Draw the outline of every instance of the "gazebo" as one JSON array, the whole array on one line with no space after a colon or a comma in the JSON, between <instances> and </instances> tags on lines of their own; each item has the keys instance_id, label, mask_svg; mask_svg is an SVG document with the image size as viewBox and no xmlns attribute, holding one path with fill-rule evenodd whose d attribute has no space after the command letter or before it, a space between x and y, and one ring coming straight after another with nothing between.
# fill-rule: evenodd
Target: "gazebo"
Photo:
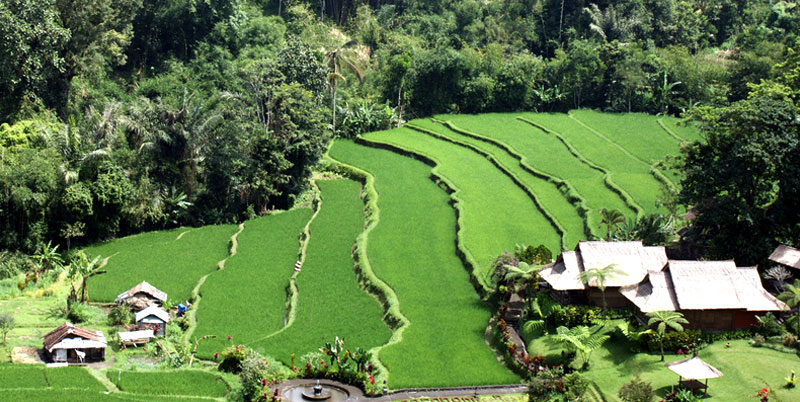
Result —
<instances>
[{"instance_id":1,"label":"gazebo","mask_svg":"<svg viewBox=\"0 0 800 402\"><path fill-rule=\"evenodd\" d=\"M705 397L707 393L708 378L717 378L723 376L721 372L696 356L691 358L673 362L666 363L667 368L679 375L679 386L683 386L692 390L703 389ZM706 379L705 383L699 382L703 379Z\"/></svg>"}]
</instances>

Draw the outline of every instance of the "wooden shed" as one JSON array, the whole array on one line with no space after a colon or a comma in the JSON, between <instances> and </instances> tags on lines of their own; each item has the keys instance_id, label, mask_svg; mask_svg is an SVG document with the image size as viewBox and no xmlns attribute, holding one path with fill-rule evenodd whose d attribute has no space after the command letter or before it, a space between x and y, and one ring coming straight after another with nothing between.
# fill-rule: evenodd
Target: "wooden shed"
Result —
<instances>
[{"instance_id":1,"label":"wooden shed","mask_svg":"<svg viewBox=\"0 0 800 402\"><path fill-rule=\"evenodd\" d=\"M149 329L153 330L154 334L157 336L161 336L165 335L166 324L170 321L170 314L158 306L152 305L145 309L136 313L136 321L137 325L140 330Z\"/></svg>"},{"instance_id":2,"label":"wooden shed","mask_svg":"<svg viewBox=\"0 0 800 402\"><path fill-rule=\"evenodd\" d=\"M101 361L105 360L105 351L107 343L102 331L93 331L82 328L70 323L66 322L59 327L45 335L43 344L46 356L53 362L82 363L94 361Z\"/></svg>"},{"instance_id":3,"label":"wooden shed","mask_svg":"<svg viewBox=\"0 0 800 402\"><path fill-rule=\"evenodd\" d=\"M152 305L159 305L167 300L167 294L145 281L142 282L117 296L115 300L115 304L129 304L134 311L143 310Z\"/></svg>"},{"instance_id":4,"label":"wooden shed","mask_svg":"<svg viewBox=\"0 0 800 402\"><path fill-rule=\"evenodd\" d=\"M121 344L127 346L137 346L147 344L149 340L155 337L153 330L141 330L137 331L118 332L119 339Z\"/></svg>"},{"instance_id":5,"label":"wooden shed","mask_svg":"<svg viewBox=\"0 0 800 402\"><path fill-rule=\"evenodd\" d=\"M737 267L733 261L678 261L670 260L664 272L650 273L643 283L620 288L619 292L637 306L641 313L656 311L680 311L689 322L685 328L711 330L729 330L750 328L757 325L756 315L762 315L767 312L788 310L787 306L764 289L756 267Z\"/></svg>"}]
</instances>

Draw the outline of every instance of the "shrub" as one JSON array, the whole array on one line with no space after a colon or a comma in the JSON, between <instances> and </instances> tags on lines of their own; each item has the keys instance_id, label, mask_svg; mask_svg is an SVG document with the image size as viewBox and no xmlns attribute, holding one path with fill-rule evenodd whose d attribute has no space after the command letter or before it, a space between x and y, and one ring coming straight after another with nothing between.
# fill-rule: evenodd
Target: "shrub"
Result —
<instances>
[{"instance_id":1,"label":"shrub","mask_svg":"<svg viewBox=\"0 0 800 402\"><path fill-rule=\"evenodd\" d=\"M516 245L515 250L514 257L520 261L530 264L534 264L538 265L550 263L552 259L552 252L547 247L542 244L535 247L531 245L526 246Z\"/></svg>"},{"instance_id":2,"label":"shrub","mask_svg":"<svg viewBox=\"0 0 800 402\"><path fill-rule=\"evenodd\" d=\"M565 388L565 395L569 401L579 400L585 393L590 383L578 372L574 372L563 376L563 384Z\"/></svg>"},{"instance_id":3,"label":"shrub","mask_svg":"<svg viewBox=\"0 0 800 402\"><path fill-rule=\"evenodd\" d=\"M69 312L66 317L70 322L75 323L81 323L89 320L91 315L89 310L86 304L80 303L72 303Z\"/></svg>"},{"instance_id":4,"label":"shrub","mask_svg":"<svg viewBox=\"0 0 800 402\"><path fill-rule=\"evenodd\" d=\"M753 337L751 341L751 345L755 347L759 347L763 346L766 341L765 337L762 334L758 334Z\"/></svg>"},{"instance_id":5,"label":"shrub","mask_svg":"<svg viewBox=\"0 0 800 402\"><path fill-rule=\"evenodd\" d=\"M500 284L506 275L507 271L506 265L517 266L519 262L519 260L507 252L506 252L494 259L490 268L490 272L492 272L492 281L496 284Z\"/></svg>"},{"instance_id":6,"label":"shrub","mask_svg":"<svg viewBox=\"0 0 800 402\"><path fill-rule=\"evenodd\" d=\"M637 376L621 387L618 393L620 399L625 402L651 402L655 396L655 392L652 388L651 383L644 381L638 376Z\"/></svg>"},{"instance_id":7,"label":"shrub","mask_svg":"<svg viewBox=\"0 0 800 402\"><path fill-rule=\"evenodd\" d=\"M14 317L8 313L0 313L0 332L2 335L2 342L5 346L6 342L7 334L14 329L16 325Z\"/></svg>"},{"instance_id":8,"label":"shrub","mask_svg":"<svg viewBox=\"0 0 800 402\"><path fill-rule=\"evenodd\" d=\"M665 351L677 351L678 349L689 350L693 349L700 344L701 338L701 332L698 330L685 330L681 332L675 331L667 332L664 337L663 346ZM659 345L658 336L653 333L643 334L641 338L643 344L652 352L659 351Z\"/></svg>"},{"instance_id":9,"label":"shrub","mask_svg":"<svg viewBox=\"0 0 800 402\"><path fill-rule=\"evenodd\" d=\"M108 315L108 321L109 325L127 325L133 322L135 318L135 316L131 309L129 305L125 304L121 304L111 309Z\"/></svg>"},{"instance_id":10,"label":"shrub","mask_svg":"<svg viewBox=\"0 0 800 402\"><path fill-rule=\"evenodd\" d=\"M798 337L793 334L789 333L784 333L781 338L781 342L784 346L795 347L796 347L798 341Z\"/></svg>"},{"instance_id":11,"label":"shrub","mask_svg":"<svg viewBox=\"0 0 800 402\"><path fill-rule=\"evenodd\" d=\"M780 335L784 330L783 326L779 323L778 323L776 318L770 311L764 315L756 317L759 323L758 328L758 332L766 337Z\"/></svg>"},{"instance_id":12,"label":"shrub","mask_svg":"<svg viewBox=\"0 0 800 402\"><path fill-rule=\"evenodd\" d=\"M226 348L222 353L222 361L218 367L219 370L234 373L239 373L242 369L242 363L249 354L249 349L243 345L237 345Z\"/></svg>"}]
</instances>

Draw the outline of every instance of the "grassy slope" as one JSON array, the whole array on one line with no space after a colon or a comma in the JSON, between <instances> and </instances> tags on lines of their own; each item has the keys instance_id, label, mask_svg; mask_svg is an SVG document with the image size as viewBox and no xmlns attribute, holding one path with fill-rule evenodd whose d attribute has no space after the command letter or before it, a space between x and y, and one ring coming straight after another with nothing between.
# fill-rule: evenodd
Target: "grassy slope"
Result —
<instances>
[{"instance_id":1,"label":"grassy slope","mask_svg":"<svg viewBox=\"0 0 800 402\"><path fill-rule=\"evenodd\" d=\"M780 352L765 348L754 348L745 340L731 341L731 348L725 347L725 342L718 342L700 351L699 357L722 372L724 377L709 380L709 396L712 401L735 401L755 399L755 395L758 390L765 387L772 391L770 400L781 401L791 401L800 400L800 390L796 389L789 390L781 388L791 371L800 369L800 358L794 354ZM632 353L626 342L612 339L592 354L586 377L595 382L609 402L618 402L617 393L620 387L638 374L646 381L651 382L659 397L663 397L678 382L678 376L665 367L658 354ZM557 355L561 351L543 337L535 340L530 344L528 349L531 354ZM676 361L687 357L676 355L666 355L666 361Z\"/></svg>"},{"instance_id":2,"label":"grassy slope","mask_svg":"<svg viewBox=\"0 0 800 402\"><path fill-rule=\"evenodd\" d=\"M696 125L692 123L688 123L688 124L681 119L669 116L659 117L658 119L670 132L686 141L702 141L702 136Z\"/></svg>"},{"instance_id":3,"label":"grassy slope","mask_svg":"<svg viewBox=\"0 0 800 402\"><path fill-rule=\"evenodd\" d=\"M646 213L664 212L663 208L656 208L656 200L661 191L662 185L650 172L650 165L627 154L565 114L525 113L523 117L560 134L580 153L590 161L610 171L612 180L631 195Z\"/></svg>"},{"instance_id":4,"label":"grassy slope","mask_svg":"<svg viewBox=\"0 0 800 402\"><path fill-rule=\"evenodd\" d=\"M245 222L245 229L238 237L238 253L227 260L225 268L210 275L200 289L201 299L197 312L198 325L193 335L197 337L216 334L217 338L201 342L197 354L209 359L214 352L220 352L230 344L225 337L231 334L233 343L245 344L280 329L284 323L286 289L297 257L299 236L304 226L311 217L312 211L305 208L258 218Z\"/></svg>"},{"instance_id":5,"label":"grassy slope","mask_svg":"<svg viewBox=\"0 0 800 402\"><path fill-rule=\"evenodd\" d=\"M512 251L516 243L543 244L553 251L560 250L560 236L536 207L526 193L484 157L473 151L413 130L401 128L395 130L370 133L363 137L370 141L394 144L400 147L429 157L439 162L438 172L447 178L460 190L457 195L460 200L463 213L463 236L464 246L471 251L479 270L476 275L486 276L493 259L505 251Z\"/></svg>"},{"instance_id":6,"label":"grassy slope","mask_svg":"<svg viewBox=\"0 0 800 402\"><path fill-rule=\"evenodd\" d=\"M117 295L144 280L166 293L171 300L182 301L191 297L192 291L202 276L214 271L218 262L226 257L229 239L236 230L235 225L218 225L199 228L182 228L165 231L153 232L130 236L86 248L87 255L93 256L110 257L105 268L108 273L91 278L89 282L89 296L92 301L113 302Z\"/></svg>"},{"instance_id":7,"label":"grassy slope","mask_svg":"<svg viewBox=\"0 0 800 402\"><path fill-rule=\"evenodd\" d=\"M401 341L382 350L379 356L390 372L391 388L513 383L520 380L499 363L482 338L490 313L488 308L481 302L470 283L465 269L456 255L455 238L456 216L449 204L450 198L430 178L430 166L389 151L369 148L339 139L330 150L331 157L365 170L375 176L376 188L379 195L380 221L370 234L368 249L369 257L376 275L389 284L397 294L402 312L412 322L405 330Z\"/></svg>"},{"instance_id":8,"label":"grassy slope","mask_svg":"<svg viewBox=\"0 0 800 402\"><path fill-rule=\"evenodd\" d=\"M382 311L377 301L362 291L357 282L353 268L354 262L351 256L351 250L357 236L363 229L363 204L359 197L361 187L359 183L349 180L317 181L322 194L321 209L309 228L310 238L305 261L297 280L299 295L296 320L287 330L272 337L251 343L252 347L282 360L288 364L291 352L299 357L308 352L316 351L327 342L332 342L336 336L344 339L346 348L360 347L367 349L386 343L392 333L381 320Z\"/></svg>"},{"instance_id":9,"label":"grassy slope","mask_svg":"<svg viewBox=\"0 0 800 402\"><path fill-rule=\"evenodd\" d=\"M138 394L161 395L179 395L221 397L227 394L227 387L225 383L219 376L209 372L196 370L187 370L168 372L122 372L120 376L115 370L107 371L108 378L122 391Z\"/></svg>"},{"instance_id":10,"label":"grassy slope","mask_svg":"<svg viewBox=\"0 0 800 402\"><path fill-rule=\"evenodd\" d=\"M411 122L412 124L435 132L452 140L474 146L491 155L507 170L518 178L534 195L544 211L555 219L557 223L564 232L561 248L570 249L574 248L578 241L585 239L585 229L583 219L575 208L558 188L556 184L522 169L519 159L499 146L459 133L429 119L418 119ZM552 228L544 227L536 230L547 231ZM550 250L556 254L560 249Z\"/></svg>"},{"instance_id":11,"label":"grassy slope","mask_svg":"<svg viewBox=\"0 0 800 402\"><path fill-rule=\"evenodd\" d=\"M476 133L505 143L527 158L527 162L534 168L570 183L578 194L586 200L586 206L589 210L588 219L589 226L597 236L601 236L599 208L611 208L620 210L629 215L635 214L624 202L622 198L603 184L603 174L582 163L570 153L566 147L556 138L528 124L518 120L507 114L485 114L481 115L443 115L436 118L453 122L455 125Z\"/></svg>"}]
</instances>

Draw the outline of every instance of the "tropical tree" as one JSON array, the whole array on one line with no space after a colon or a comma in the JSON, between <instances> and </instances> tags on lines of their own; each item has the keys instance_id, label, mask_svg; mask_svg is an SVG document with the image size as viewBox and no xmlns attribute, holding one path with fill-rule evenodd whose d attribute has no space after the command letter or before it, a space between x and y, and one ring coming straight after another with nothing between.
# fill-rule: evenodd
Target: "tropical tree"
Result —
<instances>
[{"instance_id":1,"label":"tropical tree","mask_svg":"<svg viewBox=\"0 0 800 402\"><path fill-rule=\"evenodd\" d=\"M800 307L800 280L796 279L794 284L789 284L785 285L785 291L778 295L778 298L792 308ZM798 309L797 316L797 333L800 334L800 309Z\"/></svg>"},{"instance_id":2,"label":"tropical tree","mask_svg":"<svg viewBox=\"0 0 800 402\"><path fill-rule=\"evenodd\" d=\"M578 275L578 279L588 286L593 286L599 288L602 294L603 311L605 314L606 310L605 285L607 281L626 275L626 272L617 268L615 263L601 268L590 268L582 272Z\"/></svg>"},{"instance_id":3,"label":"tropical tree","mask_svg":"<svg viewBox=\"0 0 800 402\"><path fill-rule=\"evenodd\" d=\"M589 26L591 31L595 32L605 41L610 41L614 40L627 41L631 36L633 32L633 28L641 23L638 17L634 15L625 15L621 5L611 5L602 10L595 4L590 4L589 7L584 8L584 12L589 15L591 21Z\"/></svg>"},{"instance_id":4,"label":"tropical tree","mask_svg":"<svg viewBox=\"0 0 800 402\"><path fill-rule=\"evenodd\" d=\"M777 266L767 269L764 273L764 278L768 279L772 279L778 282L777 287L779 291L783 292L786 290L785 287L786 281L792 277L792 273L787 269L782 266Z\"/></svg>"},{"instance_id":5,"label":"tropical tree","mask_svg":"<svg viewBox=\"0 0 800 402\"><path fill-rule=\"evenodd\" d=\"M15 328L16 324L13 315L3 312L5 313L0 313L0 333L2 333L2 344L5 345L6 343L8 333Z\"/></svg>"},{"instance_id":6,"label":"tropical tree","mask_svg":"<svg viewBox=\"0 0 800 402\"><path fill-rule=\"evenodd\" d=\"M60 253L58 253L58 245L54 246L49 240L47 244L42 244L41 248L34 254L34 258L38 263L38 268L35 273L37 279L40 274L43 274L52 270L58 270L64 265L64 261Z\"/></svg>"},{"instance_id":7,"label":"tropical tree","mask_svg":"<svg viewBox=\"0 0 800 402\"><path fill-rule=\"evenodd\" d=\"M355 41L349 41L344 44L328 51L325 56L325 63L329 69L328 80L329 85L332 95L332 132L335 137L336 131L336 101L339 81L344 81L346 80L343 74L344 70L350 71L362 82L364 77L363 69L359 64L355 47L358 43Z\"/></svg>"},{"instance_id":8,"label":"tropical tree","mask_svg":"<svg viewBox=\"0 0 800 402\"><path fill-rule=\"evenodd\" d=\"M665 336L667 327L679 332L683 332L683 328L682 324L688 324L689 322L684 317L682 313L674 311L655 311L646 313L646 316L649 317L648 323L648 327L650 326L657 325L656 329L656 333L658 337L661 355L661 361L664 361L664 357L663 340Z\"/></svg>"},{"instance_id":9,"label":"tropical tree","mask_svg":"<svg viewBox=\"0 0 800 402\"><path fill-rule=\"evenodd\" d=\"M592 352L600 347L610 336L600 332L604 326L598 324L591 327L583 326L578 326L571 328L561 326L556 329L556 333L552 339L559 343L569 352L576 352L581 357L582 367L587 363Z\"/></svg>"},{"instance_id":10,"label":"tropical tree","mask_svg":"<svg viewBox=\"0 0 800 402\"><path fill-rule=\"evenodd\" d=\"M542 267L541 265L528 264L527 262L520 261L517 266L511 265L506 265L505 267L507 271L504 278L504 282L508 284L513 284L515 288L518 286L534 286L538 282L539 274L538 274Z\"/></svg>"},{"instance_id":11,"label":"tropical tree","mask_svg":"<svg viewBox=\"0 0 800 402\"><path fill-rule=\"evenodd\" d=\"M74 259L68 272L71 282L72 287L71 294L73 301L88 302L88 279L94 276L106 273L108 271L100 269L105 265L101 262L100 255L89 261L87 256L83 251L79 251ZM79 279L81 284L79 293L77 292L72 281ZM68 308L69 310L69 301Z\"/></svg>"},{"instance_id":12,"label":"tropical tree","mask_svg":"<svg viewBox=\"0 0 800 402\"><path fill-rule=\"evenodd\" d=\"M609 209L603 208L599 211L602 217L599 227L605 226L606 232L605 240L610 240L612 231L612 229L615 230L619 229L619 225L625 223L625 218L624 214L620 211L616 209Z\"/></svg>"}]
</instances>

